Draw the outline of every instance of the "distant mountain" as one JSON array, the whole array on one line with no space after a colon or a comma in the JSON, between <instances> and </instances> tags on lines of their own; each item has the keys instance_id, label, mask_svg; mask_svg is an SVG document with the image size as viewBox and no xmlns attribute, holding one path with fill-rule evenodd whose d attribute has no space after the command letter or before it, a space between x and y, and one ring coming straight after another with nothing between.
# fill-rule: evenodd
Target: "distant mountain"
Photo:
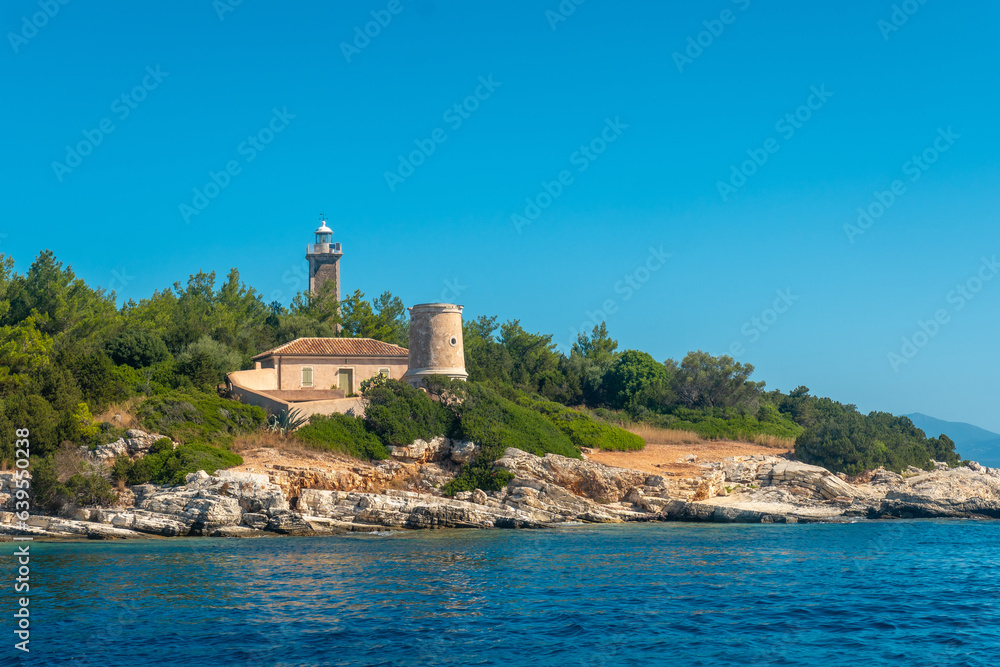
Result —
<instances>
[{"instance_id":1,"label":"distant mountain","mask_svg":"<svg viewBox=\"0 0 1000 667\"><path fill-rule=\"evenodd\" d=\"M946 435L956 443L956 449L963 459L973 460L989 467L1000 467L1000 435L967 423L943 421L920 413L914 413L906 415L917 427L924 431L927 437L937 437L942 434Z\"/></svg>"}]
</instances>

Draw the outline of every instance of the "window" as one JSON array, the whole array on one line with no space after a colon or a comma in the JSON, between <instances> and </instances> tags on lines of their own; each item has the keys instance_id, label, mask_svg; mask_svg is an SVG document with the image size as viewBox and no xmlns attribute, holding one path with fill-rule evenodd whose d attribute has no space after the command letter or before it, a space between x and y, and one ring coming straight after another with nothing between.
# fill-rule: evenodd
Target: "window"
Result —
<instances>
[{"instance_id":1,"label":"window","mask_svg":"<svg viewBox=\"0 0 1000 667\"><path fill-rule=\"evenodd\" d=\"M309 367L303 367L302 370L302 378L301 385L304 387L309 387L313 386L313 368Z\"/></svg>"},{"instance_id":2,"label":"window","mask_svg":"<svg viewBox=\"0 0 1000 667\"><path fill-rule=\"evenodd\" d=\"M386 367L382 367L378 369L378 373L379 375L383 375L387 378L391 378L390 372L390 368Z\"/></svg>"}]
</instances>

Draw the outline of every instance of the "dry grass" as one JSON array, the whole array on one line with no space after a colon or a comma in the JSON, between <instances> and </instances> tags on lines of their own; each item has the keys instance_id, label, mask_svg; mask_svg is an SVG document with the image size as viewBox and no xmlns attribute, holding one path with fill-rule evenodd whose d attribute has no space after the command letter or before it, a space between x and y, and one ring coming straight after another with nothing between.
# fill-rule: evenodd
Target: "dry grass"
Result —
<instances>
[{"instance_id":1,"label":"dry grass","mask_svg":"<svg viewBox=\"0 0 1000 667\"><path fill-rule=\"evenodd\" d=\"M284 449L298 443L297 439L279 433L268 429L259 429L252 432L242 434L235 436L231 450L236 453L262 448Z\"/></svg>"},{"instance_id":2,"label":"dry grass","mask_svg":"<svg viewBox=\"0 0 1000 667\"><path fill-rule=\"evenodd\" d=\"M53 454L53 465L57 480L61 483L65 483L75 474L87 472L89 466L79 451L76 445L69 443L64 443L62 447Z\"/></svg>"},{"instance_id":3,"label":"dry grass","mask_svg":"<svg viewBox=\"0 0 1000 667\"><path fill-rule=\"evenodd\" d=\"M702 440L696 443L648 443L643 450L624 452L594 451L587 455L590 460L607 465L643 471L653 474L675 474L685 477L699 476L703 471L697 464L713 461L721 461L727 457L753 455L781 456L787 453L782 450L749 443L717 440L713 441ZM685 460L692 454L697 457L694 465Z\"/></svg>"},{"instance_id":4,"label":"dry grass","mask_svg":"<svg viewBox=\"0 0 1000 667\"><path fill-rule=\"evenodd\" d=\"M778 436L763 434L757 434L750 440L755 444L776 449L789 450L794 450L795 440L791 438L783 438Z\"/></svg>"},{"instance_id":5,"label":"dry grass","mask_svg":"<svg viewBox=\"0 0 1000 667\"><path fill-rule=\"evenodd\" d=\"M623 428L643 438L647 443L671 445L704 444L717 441L704 438L695 432L655 427L645 424L634 424ZM767 447L784 450L794 449L794 439L782 438L777 436L762 434L756 434L745 442Z\"/></svg>"},{"instance_id":6,"label":"dry grass","mask_svg":"<svg viewBox=\"0 0 1000 667\"><path fill-rule=\"evenodd\" d=\"M632 424L623 428L643 438L648 445L642 450L627 452L594 451L587 456L591 460L608 465L638 470L655 474L670 474L685 477L696 477L704 473L702 469L686 461L686 457L694 454L698 464L708 461L721 461L727 457L757 454L784 455L793 442L769 436L758 437L753 443L706 439L694 432L656 427L645 424Z\"/></svg>"},{"instance_id":7,"label":"dry grass","mask_svg":"<svg viewBox=\"0 0 1000 667\"><path fill-rule=\"evenodd\" d=\"M647 424L636 424L625 427L627 430L641 437L649 444L681 445L686 444L700 444L710 442L696 433L688 431L655 427Z\"/></svg>"},{"instance_id":8,"label":"dry grass","mask_svg":"<svg viewBox=\"0 0 1000 667\"><path fill-rule=\"evenodd\" d=\"M138 399L134 398L121 403L116 403L111 405L103 412L95 416L96 422L109 422L115 426L128 429L131 428L138 428L140 424L134 412Z\"/></svg>"},{"instance_id":9,"label":"dry grass","mask_svg":"<svg viewBox=\"0 0 1000 667\"><path fill-rule=\"evenodd\" d=\"M234 439L231 450L249 460L257 458L262 450L273 450L294 458L301 458L328 461L334 460L339 462L354 463L360 460L345 453L326 450L320 450L307 445L293 435L284 435L266 428L262 428L252 432L238 435Z\"/></svg>"}]
</instances>

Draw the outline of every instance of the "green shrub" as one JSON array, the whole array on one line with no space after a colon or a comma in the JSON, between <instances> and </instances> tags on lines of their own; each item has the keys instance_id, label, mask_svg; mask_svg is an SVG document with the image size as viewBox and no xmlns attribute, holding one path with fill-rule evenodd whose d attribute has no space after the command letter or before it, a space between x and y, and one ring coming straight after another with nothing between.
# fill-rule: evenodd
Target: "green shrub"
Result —
<instances>
[{"instance_id":1,"label":"green shrub","mask_svg":"<svg viewBox=\"0 0 1000 667\"><path fill-rule=\"evenodd\" d=\"M243 460L240 456L227 450L201 443L184 444L174 449L169 439L165 438L157 442L146 456L134 461L125 456L117 458L111 471L114 480L121 480L130 485L149 483L173 485L183 484L187 475L202 469L208 474L215 474L218 470L243 464Z\"/></svg>"},{"instance_id":2,"label":"green shrub","mask_svg":"<svg viewBox=\"0 0 1000 667\"><path fill-rule=\"evenodd\" d=\"M266 421L266 413L262 408L220 398L211 394L195 391L174 390L168 393L149 397L141 403L137 410L137 415L146 427L180 441L207 440L229 442L234 434L250 431L260 427Z\"/></svg>"},{"instance_id":3,"label":"green shrub","mask_svg":"<svg viewBox=\"0 0 1000 667\"><path fill-rule=\"evenodd\" d=\"M567 435L575 446L614 451L625 451L640 450L644 448L645 442L642 438L617 426L597 421L585 413L551 401L531 397L523 393L515 400L518 404L531 408L543 414L566 435Z\"/></svg>"},{"instance_id":4,"label":"green shrub","mask_svg":"<svg viewBox=\"0 0 1000 667\"><path fill-rule=\"evenodd\" d=\"M51 511L57 511L68 505L91 506L108 506L117 501L117 495L109 482L97 473L75 473L64 483L59 482L52 456L33 458L31 462L31 491L33 496L34 506Z\"/></svg>"},{"instance_id":5,"label":"green shrub","mask_svg":"<svg viewBox=\"0 0 1000 667\"><path fill-rule=\"evenodd\" d=\"M70 478L65 485L68 497L72 504L84 506L105 506L113 504L117 499L117 495L108 481L98 474L78 474Z\"/></svg>"},{"instance_id":6,"label":"green shrub","mask_svg":"<svg viewBox=\"0 0 1000 667\"><path fill-rule=\"evenodd\" d=\"M804 431L789 415L779 412L770 405L765 405L758 410L755 415L743 412L738 409L713 408L695 409L675 407L663 413L657 413L647 410L633 410L630 415L634 420L658 427L690 431L706 439L754 441L755 437L763 435L793 440Z\"/></svg>"},{"instance_id":7,"label":"green shrub","mask_svg":"<svg viewBox=\"0 0 1000 667\"><path fill-rule=\"evenodd\" d=\"M122 455L115 459L111 472L112 479L116 481L122 481L129 486L148 483L151 477L148 470L148 466L145 462L145 458L139 460L134 462L126 455Z\"/></svg>"},{"instance_id":8,"label":"green shrub","mask_svg":"<svg viewBox=\"0 0 1000 667\"><path fill-rule=\"evenodd\" d=\"M0 461L7 460L10 465L14 463L16 433L18 429L29 429L31 434L32 452L39 455L47 455L54 452L62 440L76 437L77 424L72 419L72 415L58 412L46 399L39 395L14 394L0 399Z\"/></svg>"},{"instance_id":9,"label":"green shrub","mask_svg":"<svg viewBox=\"0 0 1000 667\"><path fill-rule=\"evenodd\" d=\"M586 418L561 421L557 424L570 438L577 447L586 447L610 451L634 451L644 449L645 441L639 436L616 426Z\"/></svg>"},{"instance_id":10,"label":"green shrub","mask_svg":"<svg viewBox=\"0 0 1000 667\"><path fill-rule=\"evenodd\" d=\"M453 407L458 416L458 431L461 436L477 443L481 448L475 459L464 466L455 479L443 487L444 494L453 495L460 491L478 488L488 491L503 488L512 478L509 472L493 470L493 463L503 456L505 449L512 447L540 456L553 453L573 458L580 458L580 453L571 440L542 414L501 396L493 389L474 383L454 383L447 390L464 399Z\"/></svg>"},{"instance_id":11,"label":"green shrub","mask_svg":"<svg viewBox=\"0 0 1000 667\"><path fill-rule=\"evenodd\" d=\"M478 489L486 491L494 491L502 489L514 479L514 474L504 470L496 470L489 466L468 465L463 468L456 477L443 487L442 491L446 494L452 496L460 492Z\"/></svg>"},{"instance_id":12,"label":"green shrub","mask_svg":"<svg viewBox=\"0 0 1000 667\"><path fill-rule=\"evenodd\" d=\"M328 416L314 415L308 424L299 429L295 435L308 446L318 449L342 452L363 459L389 459L389 452L377 436L366 430L364 419L348 415L335 414Z\"/></svg>"},{"instance_id":13,"label":"green shrub","mask_svg":"<svg viewBox=\"0 0 1000 667\"><path fill-rule=\"evenodd\" d=\"M480 445L482 453L496 454L492 460L502 457L505 448L513 447L540 456L553 453L573 458L580 458L580 453L569 438L550 421L537 411L519 405L501 396L493 390L481 385L470 383L466 398L459 408L459 425L462 435Z\"/></svg>"},{"instance_id":14,"label":"green shrub","mask_svg":"<svg viewBox=\"0 0 1000 667\"><path fill-rule=\"evenodd\" d=\"M389 379L381 386L370 387L365 394L368 404L365 409L365 427L373 433L387 446L398 446L407 445L418 439L428 440L434 437L446 435L452 428L454 418L452 412L445 406L429 397L426 393L398 380Z\"/></svg>"}]
</instances>

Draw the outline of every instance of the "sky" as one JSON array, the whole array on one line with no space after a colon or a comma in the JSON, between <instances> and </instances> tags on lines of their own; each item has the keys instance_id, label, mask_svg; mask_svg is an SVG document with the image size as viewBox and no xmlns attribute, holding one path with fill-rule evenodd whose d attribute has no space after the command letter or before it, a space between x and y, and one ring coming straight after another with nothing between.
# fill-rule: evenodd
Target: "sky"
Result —
<instances>
[{"instance_id":1,"label":"sky","mask_svg":"<svg viewBox=\"0 0 1000 667\"><path fill-rule=\"evenodd\" d=\"M342 290L397 294L407 304L442 301L464 303L466 318L490 314L552 336L562 351L602 319L622 349L641 349L664 361L698 349L755 365L754 378L785 392L800 385L865 411L919 412L1000 432L997 329L1000 300L1000 246L997 3L926 0L814 3L748 0L681 2L395 0L268 3L257 0L184 0L155 3L90 3L68 0L9 0L0 8L3 141L0 247L24 273L40 250L49 249L89 284L115 291L119 302L141 299L202 269L223 276L233 267L268 300L285 303L306 286L305 248L323 212L343 247Z\"/></svg>"}]
</instances>

